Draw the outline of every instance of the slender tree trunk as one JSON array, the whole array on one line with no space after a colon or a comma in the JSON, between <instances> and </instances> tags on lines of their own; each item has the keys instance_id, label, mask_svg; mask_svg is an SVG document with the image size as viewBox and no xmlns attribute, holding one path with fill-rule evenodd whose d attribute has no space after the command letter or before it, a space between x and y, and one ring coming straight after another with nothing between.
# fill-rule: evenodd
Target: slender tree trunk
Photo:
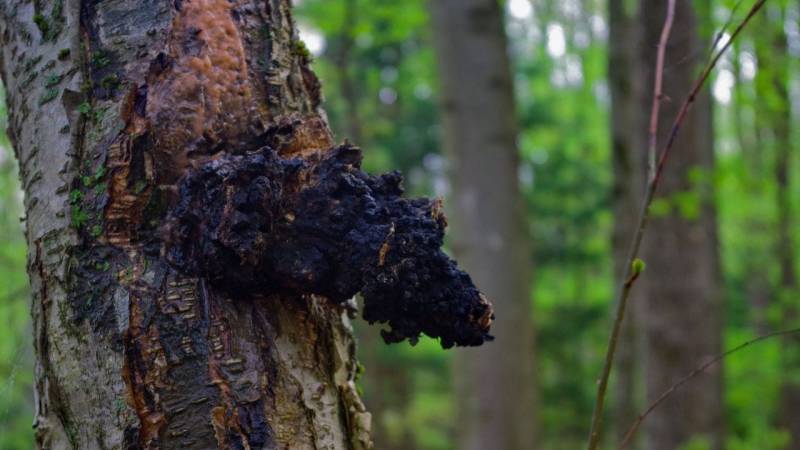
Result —
<instances>
[{"instance_id":1,"label":"slender tree trunk","mask_svg":"<svg viewBox=\"0 0 800 450\"><path fill-rule=\"evenodd\" d=\"M495 0L430 0L435 47L438 59L445 147L451 162L452 201L450 205L454 231L453 250L481 288L496 302L496 342L489 348L456 352L454 365L458 448L463 450L536 449L535 432L536 425L535 404L534 344L530 296L531 254L525 216L518 181L517 119L515 113L512 79L501 7Z\"/></svg>"},{"instance_id":2,"label":"slender tree trunk","mask_svg":"<svg viewBox=\"0 0 800 450\"><path fill-rule=\"evenodd\" d=\"M369 419L354 388L354 345L345 309L316 296L258 295L234 299L202 278L173 270L154 242L170 231L154 220L177 194L174 183L185 171L251 140L274 124L290 121L298 132L283 143L291 150L327 149L333 141L319 109L319 86L293 28L289 0L250 1L204 0L37 1L1 0L0 5L1 67L8 94L9 132L19 161L24 190L36 353L36 432L38 447L55 449L156 448L331 448L369 448Z\"/></svg>"},{"instance_id":3,"label":"slender tree trunk","mask_svg":"<svg viewBox=\"0 0 800 450\"><path fill-rule=\"evenodd\" d=\"M659 196L669 207L669 211L653 218L644 243L644 258L648 267L639 290L644 296L646 398L651 401L693 368L720 352L723 321L712 176L714 153L710 95L707 90L701 94L681 131L659 189ZM703 439L714 449L722 449L724 432L722 386L722 367L717 365L695 379L651 414L646 425L647 448L654 450L673 450L693 439ZM665 142L677 110L690 89L707 52L706 41L699 36L698 3L687 0L678 0L674 24L666 55L664 76L665 96L658 128L659 142ZM646 116L651 104L657 44L667 8L667 0L641 1L640 20L645 31L639 52L648 88L644 89L640 104L641 114Z\"/></svg>"},{"instance_id":4,"label":"slender tree trunk","mask_svg":"<svg viewBox=\"0 0 800 450\"><path fill-rule=\"evenodd\" d=\"M793 211L791 197L791 166L793 150L791 135L792 113L789 89L790 75L790 66L787 37L783 27L786 15L785 6L773 5L769 12L758 18L760 40L756 42L758 68L756 81L757 97L757 116L764 118L763 127L769 130L769 145L762 147L761 151L769 150L773 157L773 171L775 179L775 205L777 213L775 255L780 268L779 275L779 304L781 308L781 319L775 326L781 329L793 327L798 315L796 304L798 291L795 258L795 248L792 235L793 221ZM795 381L792 375L800 366L799 354L792 350L797 344L797 338L786 337L785 340L782 373L786 375L782 381L779 410L778 425L790 432L789 448L800 448L800 418L797 413L800 403L800 384Z\"/></svg>"},{"instance_id":5,"label":"slender tree trunk","mask_svg":"<svg viewBox=\"0 0 800 450\"><path fill-rule=\"evenodd\" d=\"M757 198L764 198L765 185L769 180L769 176L765 175L763 161L764 146L760 141L763 133L759 133L761 119L757 113L752 120L746 120L745 114L748 109L757 110L752 105L758 101L759 95L754 99L746 98L745 83L741 76L742 66L740 61L742 53L741 43L736 42L733 48L732 64L735 78L733 93L733 122L739 150L748 169L744 177L743 183L747 188L747 195ZM749 257L744 263L744 271L747 275L745 282L745 296L751 309L751 322L756 333L765 334L771 330L767 319L768 307L774 294L769 275L770 267L765 261L770 258L770 250L757 246L749 252ZM769 218L759 214L752 214L747 219L745 232L757 235L769 232ZM761 20L762 15L755 20Z\"/></svg>"},{"instance_id":6,"label":"slender tree trunk","mask_svg":"<svg viewBox=\"0 0 800 450\"><path fill-rule=\"evenodd\" d=\"M641 131L647 127L640 113L638 100L641 95L641 74L636 72L637 64L636 44L641 33L636 17L635 4L621 0L609 0L609 47L608 72L612 104L611 110L612 160L614 175L612 196L614 215L612 242L614 261L614 279L618 280L625 276L632 237L635 231L644 185L642 170L644 163L643 154L645 147ZM617 434L617 442L621 442L629 426L636 419L638 412L637 394L639 390L638 337L638 324L641 299L633 298L624 324L617 356L614 422Z\"/></svg>"}]
</instances>

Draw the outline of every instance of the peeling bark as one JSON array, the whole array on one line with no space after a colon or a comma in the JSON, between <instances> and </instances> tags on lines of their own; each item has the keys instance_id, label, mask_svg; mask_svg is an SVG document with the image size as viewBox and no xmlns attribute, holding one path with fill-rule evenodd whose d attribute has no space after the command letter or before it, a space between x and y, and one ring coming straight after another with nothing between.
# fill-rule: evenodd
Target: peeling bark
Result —
<instances>
[{"instance_id":1,"label":"peeling bark","mask_svg":"<svg viewBox=\"0 0 800 450\"><path fill-rule=\"evenodd\" d=\"M370 449L370 419L355 389L356 362L349 318L353 305L345 299L361 289L372 304L364 311L368 321L389 322L388 340L415 339L420 331L442 337L442 344L477 344L486 339L492 308L440 249L444 220L436 202L400 199L399 176L370 177L357 170L358 150L335 146L320 104L320 87L294 29L289 1L141 0L28 2L21 0L1 0L0 4L1 68L8 94L10 134L20 163L26 203L33 318L36 337L36 432L39 448L293 448ZM371 232L364 242L348 239L347 230L313 243L300 225L318 219L333 226L337 209L332 196L314 210L313 195L335 196L339 187L353 188L346 198L359 213L368 213L370 201L381 200L375 223L350 222L352 232ZM256 167L263 182L239 191L255 195L240 205L250 220L271 218L252 230L232 212L238 197L210 189L238 179L219 175L223 169L247 176L246 164L259 159L270 164ZM316 246L324 240L333 272L317 271ZM451 324L433 324L442 304L453 314ZM287 250L269 230L279 230L299 245ZM366 244L349 259L336 253L345 245ZM205 234L201 231L227 232L224 239ZM297 249L299 258L277 253ZM426 293L412 302L402 296ZM282 221L294 214L294 226ZM404 307L416 315L402 317ZM286 196L272 196L278 187Z\"/></svg>"}]
</instances>

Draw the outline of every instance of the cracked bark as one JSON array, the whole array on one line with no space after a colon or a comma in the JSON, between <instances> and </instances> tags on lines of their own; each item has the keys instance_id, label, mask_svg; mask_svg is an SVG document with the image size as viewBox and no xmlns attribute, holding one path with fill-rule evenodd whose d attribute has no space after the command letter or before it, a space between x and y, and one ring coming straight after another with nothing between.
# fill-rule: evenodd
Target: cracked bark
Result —
<instances>
[{"instance_id":1,"label":"cracked bark","mask_svg":"<svg viewBox=\"0 0 800 450\"><path fill-rule=\"evenodd\" d=\"M24 190L36 353L36 435L39 448L283 448L370 449L370 419L355 389L356 363L349 319L352 308L347 298L362 289L368 301L366 319L391 325L386 340L414 339L421 332L441 337L443 345L478 344L488 338L491 306L439 248L445 223L437 202L400 199L399 176L369 177L358 169L359 149L334 146L320 103L319 83L309 67L308 53L297 38L288 0L144 0L27 2L0 1L1 71L8 94L9 132L20 164ZM427 316L445 311L467 328L444 330ZM350 244L364 242L345 257L336 252L344 242ZM314 228L314 213L322 213L330 229ZM296 259L275 257L287 244ZM400 315L403 306L416 313L415 319ZM348 217L344 205L364 216ZM428 298L430 302L408 302L408 297Z\"/></svg>"}]
</instances>

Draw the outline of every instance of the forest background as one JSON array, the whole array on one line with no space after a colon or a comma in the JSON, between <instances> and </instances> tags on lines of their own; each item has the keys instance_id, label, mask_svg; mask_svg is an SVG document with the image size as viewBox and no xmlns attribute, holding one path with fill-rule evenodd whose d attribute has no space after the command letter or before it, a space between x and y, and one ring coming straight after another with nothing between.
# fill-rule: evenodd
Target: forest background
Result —
<instances>
[{"instance_id":1,"label":"forest background","mask_svg":"<svg viewBox=\"0 0 800 450\"><path fill-rule=\"evenodd\" d=\"M537 449L580 449L586 437L595 393L595 381L602 365L617 280L614 275L616 203L612 141L610 53L615 43L610 29L609 4L602 0L510 0L505 3L505 26L511 54L518 122L519 171L507 176L518 177L525 201L528 230L532 241L529 299L536 331L534 360L536 364L537 417L510 417L538 430ZM721 62L708 87L712 94L714 166L688 171L693 187L656 200L654 214L677 214L687 222L701 216L703 189L713 186L723 310L722 347L730 347L766 332L792 326L792 312L799 302L795 287L786 281L787 264L794 273L798 184L784 175L797 172L796 120L800 97L796 63L800 48L800 1L772 0L747 32L739 38ZM442 137L436 55L431 21L425 0L296 0L298 26L322 82L330 122L339 139L347 138L365 149L367 171L402 170L410 194L449 197L448 158L440 149ZM456 419L451 354L426 338L416 345L383 345L375 331L356 321L360 359L366 370L359 385L373 418L377 449L452 449L462 429ZM33 447L33 361L20 188L14 156L7 138L0 134L0 449L25 449ZM782 425L781 388L800 379L800 372L786 368L798 341L774 339L724 360L724 437L727 449L791 449L791 433ZM696 2L701 34L710 43L716 30L728 21L737 2L730 0ZM641 369L635 369L630 389L639 408L646 405ZM707 449L712 445L701 437L686 444L684 449ZM630 425L617 423L611 410L606 421L610 428ZM778 120L786 121L788 132L776 132ZM502 384L503 379L486 379L485 384ZM658 278L660 273L646 270L646 276ZM665 67L665 84L673 67ZM790 235L780 232L789 223Z\"/></svg>"}]
</instances>

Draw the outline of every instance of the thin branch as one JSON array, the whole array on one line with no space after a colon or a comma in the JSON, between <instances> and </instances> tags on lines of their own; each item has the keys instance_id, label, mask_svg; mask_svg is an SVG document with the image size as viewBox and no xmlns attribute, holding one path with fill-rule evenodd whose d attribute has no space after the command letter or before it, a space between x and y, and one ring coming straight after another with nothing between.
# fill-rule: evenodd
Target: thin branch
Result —
<instances>
[{"instance_id":1,"label":"thin branch","mask_svg":"<svg viewBox=\"0 0 800 450\"><path fill-rule=\"evenodd\" d=\"M685 120L689 110L695 101L698 94L708 79L721 58L731 46L735 39L764 5L767 0L758 0L751 8L746 17L742 20L734 31L729 39L707 64L700 76L697 80L693 89L679 111L675 119L663 153L662 154L656 172L656 180L663 171L663 170L669 151L673 146L678 133Z\"/></svg>"},{"instance_id":2,"label":"thin branch","mask_svg":"<svg viewBox=\"0 0 800 450\"><path fill-rule=\"evenodd\" d=\"M666 50L674 19L675 11L675 0L669 0L667 12L667 16L664 23L657 49L657 57L655 73L654 89L652 106L650 118L649 131L648 158L648 181L652 179L655 175L657 144L657 131L660 108L663 98L663 79L664 65Z\"/></svg>"},{"instance_id":3,"label":"thin branch","mask_svg":"<svg viewBox=\"0 0 800 450\"><path fill-rule=\"evenodd\" d=\"M597 450L600 441L603 410L605 397L621 328L632 287L638 277L638 273L634 269L634 263L638 257L641 244L649 219L650 209L653 200L668 157L687 114L720 59L741 32L764 5L767 0L758 0L751 8L746 17L741 21L728 40L717 53L711 57L680 109L674 120L666 143L663 148L654 173L648 183L641 210L637 227L627 263L627 270L617 303L614 321L609 339L605 360L598 386L590 431L588 449ZM674 6L674 2L670 1L670 6Z\"/></svg>"},{"instance_id":4,"label":"thin branch","mask_svg":"<svg viewBox=\"0 0 800 450\"><path fill-rule=\"evenodd\" d=\"M738 10L742 4L744 0L738 0L731 10L726 21L721 28L716 34L715 38L709 50L709 59L721 41L725 33L732 24L736 14Z\"/></svg>"},{"instance_id":5,"label":"thin branch","mask_svg":"<svg viewBox=\"0 0 800 450\"><path fill-rule=\"evenodd\" d=\"M669 0L666 19L661 34L658 46L653 104L650 117L648 153L648 193L644 202L636 235L628 260L625 278L617 304L617 308L612 330L607 349L603 370L598 383L598 388L589 437L589 450L596 450L600 440L605 397L619 337L631 289L639 275L640 271L633 271L632 265L637 257L642 235L647 222L647 215L652 196L650 192L656 177L656 145L657 127L662 97L663 72L666 49L673 23L676 4L675 0Z\"/></svg>"},{"instance_id":6,"label":"thin branch","mask_svg":"<svg viewBox=\"0 0 800 450\"><path fill-rule=\"evenodd\" d=\"M629 429L620 445L619 449L624 449L628 444L648 415L665 401L682 386L712 366L729 356L754 344L776 337L800 333L800 328L785 330L774 332L759 336L743 343L722 353L705 363L697 367L665 391L642 413L638 417Z\"/></svg>"}]
</instances>

